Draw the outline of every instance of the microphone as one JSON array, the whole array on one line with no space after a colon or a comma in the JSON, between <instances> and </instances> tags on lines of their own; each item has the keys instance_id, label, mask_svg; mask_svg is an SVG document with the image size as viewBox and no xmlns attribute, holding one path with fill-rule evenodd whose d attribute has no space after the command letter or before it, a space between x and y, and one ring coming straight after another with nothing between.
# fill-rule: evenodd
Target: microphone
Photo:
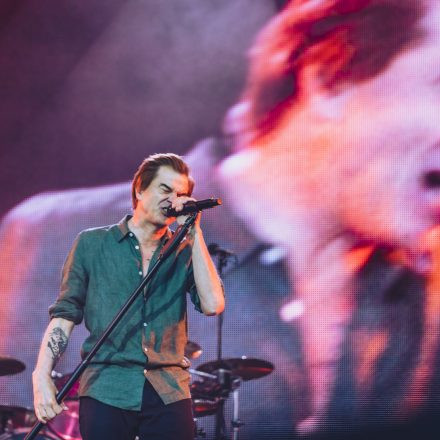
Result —
<instances>
[{"instance_id":1,"label":"microphone","mask_svg":"<svg viewBox=\"0 0 440 440\"><path fill-rule=\"evenodd\" d=\"M201 211L207 209L217 206L222 204L222 200L219 198L211 198L207 199L198 201L189 201L184 204L182 210L177 212L174 208L169 207L166 211L166 217L175 217Z\"/></svg>"}]
</instances>

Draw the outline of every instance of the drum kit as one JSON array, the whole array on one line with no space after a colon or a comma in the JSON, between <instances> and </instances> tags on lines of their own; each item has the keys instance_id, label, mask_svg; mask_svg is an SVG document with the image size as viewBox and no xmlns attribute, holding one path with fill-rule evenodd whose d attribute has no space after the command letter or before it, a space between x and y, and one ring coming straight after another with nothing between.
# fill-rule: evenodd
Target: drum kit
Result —
<instances>
[{"instance_id":1,"label":"drum kit","mask_svg":"<svg viewBox=\"0 0 440 440\"><path fill-rule=\"evenodd\" d=\"M197 427L197 419L205 416L216 415L216 421L215 440L227 440L224 416L224 404L232 392L233 399L233 417L231 421L232 431L232 440L238 440L239 428L244 424L239 417L239 388L242 382L257 379L265 376L269 374L273 371L274 367L270 362L258 359L243 356L240 358L229 358L218 360L208 362L199 366L197 370L190 369L190 372L195 379L190 385L193 407L193 412L195 419L195 438L205 438L206 434L203 429Z\"/></svg>"},{"instance_id":2,"label":"drum kit","mask_svg":"<svg viewBox=\"0 0 440 440\"><path fill-rule=\"evenodd\" d=\"M24 439L31 426L35 423L36 419L33 409L9 405L0 405L0 440L15 440ZM13 375L21 372L25 370L25 364L22 362L16 359L8 357L0 356L0 376ZM36 438L39 440L59 440L59 438L52 435L49 433L43 433Z\"/></svg>"},{"instance_id":3,"label":"drum kit","mask_svg":"<svg viewBox=\"0 0 440 440\"><path fill-rule=\"evenodd\" d=\"M242 423L238 417L238 389L242 381L254 380L267 375L273 371L273 365L269 362L257 359L244 357L240 358L232 358L208 362L201 365L196 370L190 369L192 377L190 388L192 399L196 430L194 438L202 438L207 437L202 428L197 428L197 418L215 415L219 424L224 424L223 409L224 404L231 393L233 394L234 416L232 424L235 439L238 435L238 430ZM64 400L68 408L48 423L36 438L40 440L81 440L79 429L79 406L78 383L76 383ZM33 409L14 406L0 405L0 440L16 440L23 439L36 421ZM21 361L11 358L0 356L0 376L16 374L24 370L25 366ZM185 356L189 359L196 359L203 353L200 345L189 340L185 348ZM63 375L54 371L52 375L55 385L59 390L66 382L71 375ZM224 438L224 426L220 426L218 430L221 434L220 438Z\"/></svg>"}]
</instances>

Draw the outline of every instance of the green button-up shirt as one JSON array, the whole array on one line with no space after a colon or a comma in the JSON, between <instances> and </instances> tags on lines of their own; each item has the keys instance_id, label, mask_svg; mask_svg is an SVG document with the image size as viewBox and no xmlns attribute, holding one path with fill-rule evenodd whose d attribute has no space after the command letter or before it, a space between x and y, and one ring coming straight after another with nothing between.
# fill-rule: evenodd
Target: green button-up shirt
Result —
<instances>
[{"instance_id":1,"label":"green button-up shirt","mask_svg":"<svg viewBox=\"0 0 440 440\"><path fill-rule=\"evenodd\" d=\"M175 252L168 257L145 288L144 294L152 294L147 301L144 296L140 295L106 342L100 349L81 377L79 395L92 397L107 404L124 409L140 410L145 379L149 381L166 404L190 397L189 386L189 362L184 356L184 348L187 341L187 328L186 293L189 292L196 309L200 311L200 302L195 285L191 259L192 251L190 243L184 240ZM64 318L78 324L84 319L86 328L91 333L82 346L82 357L87 354L125 302L143 278L140 244L127 225L130 216L126 216L119 224L85 230L78 235L64 265L60 294L57 300L49 309L50 316ZM153 255L150 265L150 270L157 260L160 250L171 235L168 231Z\"/></svg>"}]
</instances>

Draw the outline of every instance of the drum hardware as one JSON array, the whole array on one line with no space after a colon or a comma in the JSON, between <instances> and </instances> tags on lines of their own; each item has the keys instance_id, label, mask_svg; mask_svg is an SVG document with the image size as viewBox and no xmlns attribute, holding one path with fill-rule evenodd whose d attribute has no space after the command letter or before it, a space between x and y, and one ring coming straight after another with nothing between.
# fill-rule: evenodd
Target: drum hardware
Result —
<instances>
[{"instance_id":1,"label":"drum hardware","mask_svg":"<svg viewBox=\"0 0 440 440\"><path fill-rule=\"evenodd\" d=\"M14 430L13 432L7 433L0 435L0 440L23 440L27 434L29 428L24 428L22 429ZM50 434L43 429L41 433L36 436L36 440L63 440L58 437L55 437Z\"/></svg>"},{"instance_id":2,"label":"drum hardware","mask_svg":"<svg viewBox=\"0 0 440 440\"><path fill-rule=\"evenodd\" d=\"M79 396L78 394L79 382L76 382L69 392L64 400L69 409L61 413L55 418L48 422L36 439L47 440L81 440L81 436L79 430ZM0 406L0 440L15 439L23 439L29 430L37 420L34 411L31 409L14 406ZM51 375L57 388L60 389L72 375L68 374L64 375L52 370Z\"/></svg>"},{"instance_id":3,"label":"drum hardware","mask_svg":"<svg viewBox=\"0 0 440 440\"><path fill-rule=\"evenodd\" d=\"M0 405L0 412L1 427L0 434L0 440L19 440L24 439L29 429L36 421L36 417L33 410L28 408L16 406ZM57 436L53 435L48 432L47 428L44 428L41 433L37 438L37 440L65 440Z\"/></svg>"},{"instance_id":4,"label":"drum hardware","mask_svg":"<svg viewBox=\"0 0 440 440\"><path fill-rule=\"evenodd\" d=\"M219 384L211 378L202 378L204 379L191 382L190 389L192 399L194 416L197 418L215 414L221 395L221 389Z\"/></svg>"},{"instance_id":5,"label":"drum hardware","mask_svg":"<svg viewBox=\"0 0 440 440\"><path fill-rule=\"evenodd\" d=\"M217 376L207 373L198 371L190 368L189 371L193 376L197 376L197 380L192 381L190 385L190 389L194 420L194 438L199 439L206 438L206 433L203 428L198 426L198 418L216 414L218 406L220 388L216 380Z\"/></svg>"},{"instance_id":6,"label":"drum hardware","mask_svg":"<svg viewBox=\"0 0 440 440\"><path fill-rule=\"evenodd\" d=\"M217 379L217 376L213 374L211 374L201 371L189 368L191 369L187 370L192 374L199 376L210 379L215 380Z\"/></svg>"},{"instance_id":7,"label":"drum hardware","mask_svg":"<svg viewBox=\"0 0 440 440\"><path fill-rule=\"evenodd\" d=\"M233 251L222 249L217 243L212 243L208 245L208 250L211 255L216 258L217 270L220 277L222 280L224 270L227 266L229 261L234 258L236 263L239 261ZM225 398L221 398L220 398L216 412L215 435L215 440L226 440L226 433L224 415L224 408ZM222 359L222 334L224 317L224 313L220 313L217 318L217 360L219 363ZM227 391L222 390L223 397ZM213 372L216 370L220 370L217 368L207 373Z\"/></svg>"},{"instance_id":8,"label":"drum hardware","mask_svg":"<svg viewBox=\"0 0 440 440\"><path fill-rule=\"evenodd\" d=\"M187 341L187 342L184 349L184 355L189 359L195 359L201 356L202 352L201 346L195 342L191 341Z\"/></svg>"},{"instance_id":9,"label":"drum hardware","mask_svg":"<svg viewBox=\"0 0 440 440\"><path fill-rule=\"evenodd\" d=\"M47 423L47 432L58 437L58 439L67 440L81 440L79 428L79 381L77 381L68 392L64 400L68 409L59 414L58 416ZM196 403L196 412L199 417L216 410L216 403L214 408L211 400L204 401L200 398ZM185 356L189 358L193 359L201 355L202 351L200 345L189 340L185 347ZM51 375L57 389L61 389L67 382L70 378L72 374L62 374L56 371L52 371ZM216 380L216 376L208 373L201 372L197 372L199 376ZM25 426L32 426L35 421L34 417L34 422Z\"/></svg>"},{"instance_id":10,"label":"drum hardware","mask_svg":"<svg viewBox=\"0 0 440 440\"><path fill-rule=\"evenodd\" d=\"M45 434L54 436L58 439L65 440L81 440L79 428L79 381L77 381L68 392L64 400L68 409L57 415L57 417L48 422L45 430ZM192 341L188 341L185 347L185 356L191 359L195 359L203 353L200 345ZM58 390L64 386L70 378L72 374L62 374L54 370L51 375L55 385ZM213 402L209 401L203 402L199 400L196 404L199 409L197 412L199 416L213 410L209 410L209 406ZM215 379L216 376L202 372L198 375ZM35 422L36 419L34 415L32 422L20 426L24 426L31 427Z\"/></svg>"},{"instance_id":11,"label":"drum hardware","mask_svg":"<svg viewBox=\"0 0 440 440\"><path fill-rule=\"evenodd\" d=\"M19 428L27 427L32 426L36 419L35 415L32 409L30 409L23 407L18 406L0 405L0 433L9 433Z\"/></svg>"},{"instance_id":12,"label":"drum hardware","mask_svg":"<svg viewBox=\"0 0 440 440\"><path fill-rule=\"evenodd\" d=\"M225 402L231 393L233 398L233 417L231 423L233 440L238 440L239 428L245 424L239 419L239 388L243 382L260 378L270 374L274 369L273 363L255 358L249 358L243 356L240 358L232 358L213 361L208 362L199 366L197 370L189 370L192 374L203 379L195 381L191 384L191 390L193 401L194 414L199 417L209 415L216 415L216 435L221 435L218 438L222 440L227 438L225 434L226 430L223 414L224 406Z\"/></svg>"},{"instance_id":13,"label":"drum hardware","mask_svg":"<svg viewBox=\"0 0 440 440\"><path fill-rule=\"evenodd\" d=\"M78 379L70 389L64 399L64 402L68 408L68 410L64 410L53 419L48 422L45 428L45 434L50 435L55 438L62 440L81 440L81 437L79 429L79 381ZM61 389L67 382L70 378L72 374L62 374L56 371L52 371L51 375L57 389Z\"/></svg>"},{"instance_id":14,"label":"drum hardware","mask_svg":"<svg viewBox=\"0 0 440 440\"><path fill-rule=\"evenodd\" d=\"M25 370L25 364L22 362L16 359L8 357L0 356L0 376L7 375L11 375L19 373Z\"/></svg>"},{"instance_id":15,"label":"drum hardware","mask_svg":"<svg viewBox=\"0 0 440 440\"><path fill-rule=\"evenodd\" d=\"M59 439L64 440L81 440L82 438L80 434L79 425L79 400L74 401L74 400L67 402L64 400L65 404L66 402L69 409L64 411L59 414L53 419L47 423L47 432L55 436Z\"/></svg>"},{"instance_id":16,"label":"drum hardware","mask_svg":"<svg viewBox=\"0 0 440 440\"><path fill-rule=\"evenodd\" d=\"M241 421L239 417L239 391L238 389L241 383L241 378L236 378L240 382L236 383L236 387L233 391L233 418L231 422L232 427L233 431L233 440L238 440L238 435L240 427L244 425L244 422Z\"/></svg>"},{"instance_id":17,"label":"drum hardware","mask_svg":"<svg viewBox=\"0 0 440 440\"><path fill-rule=\"evenodd\" d=\"M197 420L195 418L194 421L194 438L197 439L202 438L206 438L206 433L203 428L199 428L197 424Z\"/></svg>"},{"instance_id":18,"label":"drum hardware","mask_svg":"<svg viewBox=\"0 0 440 440\"><path fill-rule=\"evenodd\" d=\"M240 358L230 358L208 362L199 366L197 370L200 375L200 372L212 374L214 372L223 370L230 371L232 376L239 377L244 381L256 379L263 377L271 373L274 369L273 364L267 361L254 358L247 358L245 355Z\"/></svg>"},{"instance_id":19,"label":"drum hardware","mask_svg":"<svg viewBox=\"0 0 440 440\"><path fill-rule=\"evenodd\" d=\"M239 397L238 390L242 381L257 379L271 373L274 369L273 365L269 362L257 359L249 359L244 356L240 358L222 359L222 345L223 313L218 315L217 324L217 360L209 362L198 367L197 370L200 376L200 372L215 375L217 383L220 387L218 399L218 405L215 413L216 417L215 440L227 440L224 413L224 403L232 391L233 393L234 414L232 422L233 434L234 440L238 440L238 430L243 424L238 416L239 404ZM223 272L233 257L237 265L238 260L234 252L222 248L215 243L211 243L208 247L209 253L216 258L218 275L223 279Z\"/></svg>"},{"instance_id":20,"label":"drum hardware","mask_svg":"<svg viewBox=\"0 0 440 440\"><path fill-rule=\"evenodd\" d=\"M260 378L269 374L273 371L274 367L271 363L263 360L252 358L248 359L245 355L239 358L222 359L222 341L223 313L218 316L217 335L217 360L206 363L198 367L198 372L215 375L220 386L220 392L219 401L216 413L216 427L215 440L227 440L225 425L224 414L224 407L225 401L232 391L233 397L233 418L231 422L233 433L233 439L238 440L238 436L239 428L244 424L239 418L239 389L241 382ZM231 258L235 258L235 264L238 264L238 260L235 254L231 251L220 248L217 244L210 244L208 247L210 254L217 257L217 270L222 279L223 272Z\"/></svg>"}]
</instances>

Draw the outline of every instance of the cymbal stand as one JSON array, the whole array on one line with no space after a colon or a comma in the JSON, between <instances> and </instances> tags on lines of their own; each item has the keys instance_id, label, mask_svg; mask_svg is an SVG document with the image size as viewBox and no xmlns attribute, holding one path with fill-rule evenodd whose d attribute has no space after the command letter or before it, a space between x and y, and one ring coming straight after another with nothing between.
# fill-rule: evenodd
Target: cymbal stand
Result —
<instances>
[{"instance_id":1,"label":"cymbal stand","mask_svg":"<svg viewBox=\"0 0 440 440\"><path fill-rule=\"evenodd\" d=\"M233 382L233 418L231 423L233 431L232 440L238 440L239 428L245 424L239 419L239 388L242 381L240 377L236 377Z\"/></svg>"},{"instance_id":2,"label":"cymbal stand","mask_svg":"<svg viewBox=\"0 0 440 440\"><path fill-rule=\"evenodd\" d=\"M221 394L219 402L216 413L216 427L215 440L227 440L226 431L226 426L224 416L224 408L225 402L229 395L231 390L231 371L224 369L220 368L214 372L217 377L217 381L221 387Z\"/></svg>"},{"instance_id":3,"label":"cymbal stand","mask_svg":"<svg viewBox=\"0 0 440 440\"><path fill-rule=\"evenodd\" d=\"M201 371L195 370L190 368L188 371L193 375L199 376L203 379L202 380L206 379L210 379L212 381L217 381L217 376L212 374ZM198 419L194 417L195 428L194 437L195 439L206 438L206 434L203 428L198 428L198 424L197 423Z\"/></svg>"},{"instance_id":4,"label":"cymbal stand","mask_svg":"<svg viewBox=\"0 0 440 440\"><path fill-rule=\"evenodd\" d=\"M191 369L191 368L188 370L191 374L199 376L203 378L207 378L213 380L217 380L217 376L212 374L197 370Z\"/></svg>"},{"instance_id":5,"label":"cymbal stand","mask_svg":"<svg viewBox=\"0 0 440 440\"><path fill-rule=\"evenodd\" d=\"M221 396L218 408L216 414L216 439L226 440L228 438L225 433L224 405L232 390L233 400L233 418L231 422L232 428L232 440L238 440L239 428L245 424L239 419L239 388L242 381L240 377L233 376L230 370L223 369L215 370L218 382L221 386Z\"/></svg>"},{"instance_id":6,"label":"cymbal stand","mask_svg":"<svg viewBox=\"0 0 440 440\"><path fill-rule=\"evenodd\" d=\"M221 393L221 397L216 411L215 440L227 440L226 431L226 427L224 417L224 404L231 390L231 372L228 370L220 369L216 371L217 379L222 389ZM222 249L217 244L212 244L207 248L213 256L217 256L217 268L220 278L222 278L224 268L227 266L229 257L235 256L232 252ZM222 339L223 317L223 313L218 315L217 326L217 360L221 362L222 356Z\"/></svg>"}]
</instances>

